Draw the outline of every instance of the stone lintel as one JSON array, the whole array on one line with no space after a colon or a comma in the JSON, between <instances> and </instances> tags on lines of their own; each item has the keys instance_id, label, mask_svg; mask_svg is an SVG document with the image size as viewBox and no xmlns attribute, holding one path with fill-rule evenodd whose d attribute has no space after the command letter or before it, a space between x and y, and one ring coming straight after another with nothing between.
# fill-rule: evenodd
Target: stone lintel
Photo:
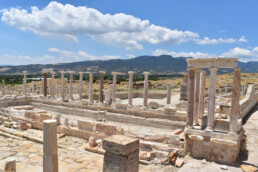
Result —
<instances>
[{"instance_id":1,"label":"stone lintel","mask_svg":"<svg viewBox=\"0 0 258 172\"><path fill-rule=\"evenodd\" d=\"M227 140L223 139L211 138L210 141L211 142L215 144L223 145L228 146L237 146L237 141Z\"/></svg>"},{"instance_id":2,"label":"stone lintel","mask_svg":"<svg viewBox=\"0 0 258 172\"><path fill-rule=\"evenodd\" d=\"M129 137L121 135L113 135L107 138L103 139L102 148L108 152L110 152L115 154L124 155L122 156L128 155L138 150L139 148L139 139Z\"/></svg>"},{"instance_id":3,"label":"stone lintel","mask_svg":"<svg viewBox=\"0 0 258 172\"><path fill-rule=\"evenodd\" d=\"M190 59L186 59L188 66L188 67L201 68L236 68L237 66L238 58L225 58L219 57L217 58L204 58Z\"/></svg>"}]
</instances>

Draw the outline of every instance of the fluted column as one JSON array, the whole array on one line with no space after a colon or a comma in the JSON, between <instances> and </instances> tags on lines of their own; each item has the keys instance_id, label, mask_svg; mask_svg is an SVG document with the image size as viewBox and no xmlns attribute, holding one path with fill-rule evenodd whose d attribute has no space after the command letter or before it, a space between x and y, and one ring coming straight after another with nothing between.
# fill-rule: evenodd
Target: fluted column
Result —
<instances>
[{"instance_id":1,"label":"fluted column","mask_svg":"<svg viewBox=\"0 0 258 172\"><path fill-rule=\"evenodd\" d=\"M144 101L143 99L143 104L146 108L147 107L148 99L148 78L149 72L145 72L143 73L144 75L144 90L143 97Z\"/></svg>"},{"instance_id":2,"label":"fluted column","mask_svg":"<svg viewBox=\"0 0 258 172\"><path fill-rule=\"evenodd\" d=\"M206 71L202 70L200 74L200 89L199 104L199 110L198 115L199 113L199 119L201 119L204 114L204 111L205 97L206 81Z\"/></svg>"},{"instance_id":3,"label":"fluted column","mask_svg":"<svg viewBox=\"0 0 258 172\"><path fill-rule=\"evenodd\" d=\"M116 90L117 76L117 72L112 72L113 76L113 81L112 94L112 102L115 103L116 103Z\"/></svg>"},{"instance_id":4,"label":"fluted column","mask_svg":"<svg viewBox=\"0 0 258 172\"><path fill-rule=\"evenodd\" d=\"M216 74L218 69L216 68L209 68L210 74L209 90L209 94L208 111L208 115L207 126L206 130L209 131L210 131L214 130L215 112L215 106L216 90Z\"/></svg>"},{"instance_id":5,"label":"fluted column","mask_svg":"<svg viewBox=\"0 0 258 172\"><path fill-rule=\"evenodd\" d=\"M64 71L59 72L61 73L61 97L64 101L65 95L65 82L64 75Z\"/></svg>"},{"instance_id":6,"label":"fluted column","mask_svg":"<svg viewBox=\"0 0 258 172\"><path fill-rule=\"evenodd\" d=\"M104 97L103 93L104 85L104 76L105 72L103 71L98 72L100 73L100 79L99 94L99 100L102 104L103 103Z\"/></svg>"},{"instance_id":7,"label":"fluted column","mask_svg":"<svg viewBox=\"0 0 258 172\"><path fill-rule=\"evenodd\" d=\"M54 77L55 73L56 72L51 72L51 88L50 86L51 97L54 98L55 96L55 92L54 83L54 79L55 75Z\"/></svg>"},{"instance_id":8,"label":"fluted column","mask_svg":"<svg viewBox=\"0 0 258 172\"><path fill-rule=\"evenodd\" d=\"M89 73L89 84L88 97L91 102L93 101L93 74L91 73Z\"/></svg>"},{"instance_id":9,"label":"fluted column","mask_svg":"<svg viewBox=\"0 0 258 172\"><path fill-rule=\"evenodd\" d=\"M194 105L195 103L194 108L194 125L199 125L198 119L199 115L198 113L199 105L199 101L200 85L200 69L196 69L195 72L195 82L194 97Z\"/></svg>"},{"instance_id":10,"label":"fluted column","mask_svg":"<svg viewBox=\"0 0 258 172\"><path fill-rule=\"evenodd\" d=\"M195 79L195 68L188 68L188 85L187 102L187 115L186 124L188 128L193 128L193 123L194 107L194 95Z\"/></svg>"},{"instance_id":11,"label":"fluted column","mask_svg":"<svg viewBox=\"0 0 258 172\"><path fill-rule=\"evenodd\" d=\"M70 89L69 94L69 98L70 100L74 100L73 95L73 76L74 72L72 71L68 72L70 73L70 82L69 91Z\"/></svg>"},{"instance_id":12,"label":"fluted column","mask_svg":"<svg viewBox=\"0 0 258 172\"><path fill-rule=\"evenodd\" d=\"M238 121L240 105L239 106L240 92L241 83L240 85L241 79L241 72L240 68L235 68L234 71L234 77L232 91L231 112L230 110L230 120L229 131L235 133L237 132L238 128Z\"/></svg>"},{"instance_id":13,"label":"fluted column","mask_svg":"<svg viewBox=\"0 0 258 172\"><path fill-rule=\"evenodd\" d=\"M79 99L81 100L83 96L83 72L79 72Z\"/></svg>"},{"instance_id":14,"label":"fluted column","mask_svg":"<svg viewBox=\"0 0 258 172\"><path fill-rule=\"evenodd\" d=\"M26 98L27 94L27 71L23 71L24 75L23 84L23 93Z\"/></svg>"},{"instance_id":15,"label":"fluted column","mask_svg":"<svg viewBox=\"0 0 258 172\"><path fill-rule=\"evenodd\" d=\"M128 72L129 76L129 86L128 99L128 103L131 107L132 106L133 92L133 76L134 72L130 71Z\"/></svg>"}]
</instances>

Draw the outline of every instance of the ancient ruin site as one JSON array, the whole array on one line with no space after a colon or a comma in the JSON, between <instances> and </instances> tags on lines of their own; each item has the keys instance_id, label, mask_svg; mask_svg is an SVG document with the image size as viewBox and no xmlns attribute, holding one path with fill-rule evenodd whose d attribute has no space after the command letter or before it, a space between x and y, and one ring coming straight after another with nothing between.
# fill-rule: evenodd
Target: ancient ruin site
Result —
<instances>
[{"instance_id":1,"label":"ancient ruin site","mask_svg":"<svg viewBox=\"0 0 258 172\"><path fill-rule=\"evenodd\" d=\"M187 59L188 71L182 77L163 80L157 82L149 80L150 72L143 72L144 81L134 81L134 72L129 71L125 81L118 83L117 79L121 73L112 72L112 80L104 80L105 72L93 73L79 72L79 80L74 80L75 72L69 71L55 72L56 69L44 69L42 73L43 81L34 81L27 83L27 71L23 72L23 84L11 86L3 82L1 87L0 112L0 170L7 171L27 172L31 171L58 172L72 172L101 171L108 172L187 171L257 171L258 158L258 115L256 108L258 99L257 84L258 77L256 73L248 77L241 75L241 70L237 68L238 58L205 58L203 59ZM227 78L217 75L217 70L221 68L233 68L232 76ZM89 80L82 80L87 75Z\"/></svg>"}]
</instances>

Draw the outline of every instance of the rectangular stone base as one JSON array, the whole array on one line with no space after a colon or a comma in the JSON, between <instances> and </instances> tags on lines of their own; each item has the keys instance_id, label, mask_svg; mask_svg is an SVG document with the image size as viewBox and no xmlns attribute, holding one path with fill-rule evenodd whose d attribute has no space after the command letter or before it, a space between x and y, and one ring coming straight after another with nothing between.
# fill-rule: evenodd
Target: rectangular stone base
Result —
<instances>
[{"instance_id":1,"label":"rectangular stone base","mask_svg":"<svg viewBox=\"0 0 258 172\"><path fill-rule=\"evenodd\" d=\"M103 172L138 172L139 170L139 150L136 151L128 155L123 156L123 155L116 154L109 152L106 151L104 157Z\"/></svg>"}]
</instances>

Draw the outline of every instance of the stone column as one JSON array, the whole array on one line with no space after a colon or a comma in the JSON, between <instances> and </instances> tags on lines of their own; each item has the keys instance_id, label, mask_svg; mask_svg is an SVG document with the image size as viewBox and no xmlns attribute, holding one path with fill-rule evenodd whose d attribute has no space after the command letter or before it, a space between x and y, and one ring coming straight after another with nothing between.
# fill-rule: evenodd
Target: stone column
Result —
<instances>
[{"instance_id":1,"label":"stone column","mask_svg":"<svg viewBox=\"0 0 258 172\"><path fill-rule=\"evenodd\" d=\"M23 71L24 75L23 84L23 93L26 98L27 94L27 71Z\"/></svg>"},{"instance_id":2,"label":"stone column","mask_svg":"<svg viewBox=\"0 0 258 172\"><path fill-rule=\"evenodd\" d=\"M47 97L47 88L48 90L47 83L47 72L44 72L44 97Z\"/></svg>"},{"instance_id":3,"label":"stone column","mask_svg":"<svg viewBox=\"0 0 258 172\"><path fill-rule=\"evenodd\" d=\"M43 171L46 172L58 172L58 155L57 136L57 124L56 120L50 119L48 120L44 120L43 123Z\"/></svg>"},{"instance_id":4,"label":"stone column","mask_svg":"<svg viewBox=\"0 0 258 172\"><path fill-rule=\"evenodd\" d=\"M170 105L171 103L171 85L169 84L167 84L167 105Z\"/></svg>"},{"instance_id":5,"label":"stone column","mask_svg":"<svg viewBox=\"0 0 258 172\"><path fill-rule=\"evenodd\" d=\"M17 90L17 85L15 83L15 95L17 96L18 95Z\"/></svg>"},{"instance_id":6,"label":"stone column","mask_svg":"<svg viewBox=\"0 0 258 172\"><path fill-rule=\"evenodd\" d=\"M74 72L72 71L68 72L70 73L70 81L69 94L69 98L70 100L74 100L73 95L73 76Z\"/></svg>"},{"instance_id":7,"label":"stone column","mask_svg":"<svg viewBox=\"0 0 258 172\"><path fill-rule=\"evenodd\" d=\"M2 80L2 95L5 95L5 82L6 81Z\"/></svg>"},{"instance_id":8,"label":"stone column","mask_svg":"<svg viewBox=\"0 0 258 172\"><path fill-rule=\"evenodd\" d=\"M121 135L114 135L107 138L103 139L102 148L106 151L104 155L103 172L138 172L139 170L139 140L137 139Z\"/></svg>"},{"instance_id":9,"label":"stone column","mask_svg":"<svg viewBox=\"0 0 258 172\"><path fill-rule=\"evenodd\" d=\"M148 78L149 72L145 72L143 73L144 75L144 90L143 97L144 101L143 99L143 104L146 108L147 107L148 99Z\"/></svg>"},{"instance_id":10,"label":"stone column","mask_svg":"<svg viewBox=\"0 0 258 172\"><path fill-rule=\"evenodd\" d=\"M93 99L93 74L91 73L89 73L89 88L88 93L89 91L88 96L89 99L92 103Z\"/></svg>"},{"instance_id":11,"label":"stone column","mask_svg":"<svg viewBox=\"0 0 258 172\"><path fill-rule=\"evenodd\" d=\"M129 76L129 86L128 99L128 103L131 107L132 106L133 92L133 76L134 72L130 71L128 72Z\"/></svg>"},{"instance_id":12,"label":"stone column","mask_svg":"<svg viewBox=\"0 0 258 172\"><path fill-rule=\"evenodd\" d=\"M83 72L79 72L79 99L82 100L83 94Z\"/></svg>"},{"instance_id":13,"label":"stone column","mask_svg":"<svg viewBox=\"0 0 258 172\"><path fill-rule=\"evenodd\" d=\"M205 97L206 81L206 71L203 71L202 69L200 76L200 89L199 104L199 111L198 113L199 115L200 120L204 114L204 111Z\"/></svg>"},{"instance_id":14,"label":"stone column","mask_svg":"<svg viewBox=\"0 0 258 172\"><path fill-rule=\"evenodd\" d=\"M240 105L239 104L240 94L240 90L241 84L240 86L241 78L241 72L240 68L235 68L234 71L234 77L232 91L232 98L231 105L230 118L229 131L233 133L236 133L238 129L238 121Z\"/></svg>"},{"instance_id":15,"label":"stone column","mask_svg":"<svg viewBox=\"0 0 258 172\"><path fill-rule=\"evenodd\" d=\"M54 78L55 72L51 72L51 88L50 86L51 97L54 98L55 97L55 93L54 82Z\"/></svg>"},{"instance_id":16,"label":"stone column","mask_svg":"<svg viewBox=\"0 0 258 172\"><path fill-rule=\"evenodd\" d=\"M65 82L64 75L64 71L59 72L61 73L61 97L64 101L65 95Z\"/></svg>"},{"instance_id":17,"label":"stone column","mask_svg":"<svg viewBox=\"0 0 258 172\"><path fill-rule=\"evenodd\" d=\"M113 76L113 82L112 95L112 102L115 103L116 103L116 89L117 77L117 73L116 72L112 72Z\"/></svg>"},{"instance_id":18,"label":"stone column","mask_svg":"<svg viewBox=\"0 0 258 172\"><path fill-rule=\"evenodd\" d=\"M32 81L32 93L33 95L35 90L34 89L34 81Z\"/></svg>"},{"instance_id":19,"label":"stone column","mask_svg":"<svg viewBox=\"0 0 258 172\"><path fill-rule=\"evenodd\" d=\"M225 89L225 94L227 94L227 83Z\"/></svg>"},{"instance_id":20,"label":"stone column","mask_svg":"<svg viewBox=\"0 0 258 172\"><path fill-rule=\"evenodd\" d=\"M4 171L7 172L16 172L16 159L11 157L12 158L7 158L5 161Z\"/></svg>"},{"instance_id":21,"label":"stone column","mask_svg":"<svg viewBox=\"0 0 258 172\"><path fill-rule=\"evenodd\" d=\"M104 97L103 93L104 83L104 76L105 72L103 71L98 72L100 73L100 80L99 95L99 100L102 104L103 103Z\"/></svg>"},{"instance_id":22,"label":"stone column","mask_svg":"<svg viewBox=\"0 0 258 172\"><path fill-rule=\"evenodd\" d=\"M198 111L199 109L199 98L200 94L199 96L200 90L200 69L196 69L195 72L195 85L194 89L195 87L194 94L194 119L193 117L194 121L194 125L199 125L198 119L199 117Z\"/></svg>"},{"instance_id":23,"label":"stone column","mask_svg":"<svg viewBox=\"0 0 258 172\"><path fill-rule=\"evenodd\" d=\"M187 102L187 113L186 126L189 128L193 128L193 123L194 107L194 95L195 79L195 68L188 68L188 85Z\"/></svg>"},{"instance_id":24,"label":"stone column","mask_svg":"<svg viewBox=\"0 0 258 172\"><path fill-rule=\"evenodd\" d=\"M209 68L210 74L209 91L209 96L208 109L207 126L206 130L208 131L212 131L214 130L215 112L215 106L216 90L216 74L218 69L216 68Z\"/></svg>"}]
</instances>

